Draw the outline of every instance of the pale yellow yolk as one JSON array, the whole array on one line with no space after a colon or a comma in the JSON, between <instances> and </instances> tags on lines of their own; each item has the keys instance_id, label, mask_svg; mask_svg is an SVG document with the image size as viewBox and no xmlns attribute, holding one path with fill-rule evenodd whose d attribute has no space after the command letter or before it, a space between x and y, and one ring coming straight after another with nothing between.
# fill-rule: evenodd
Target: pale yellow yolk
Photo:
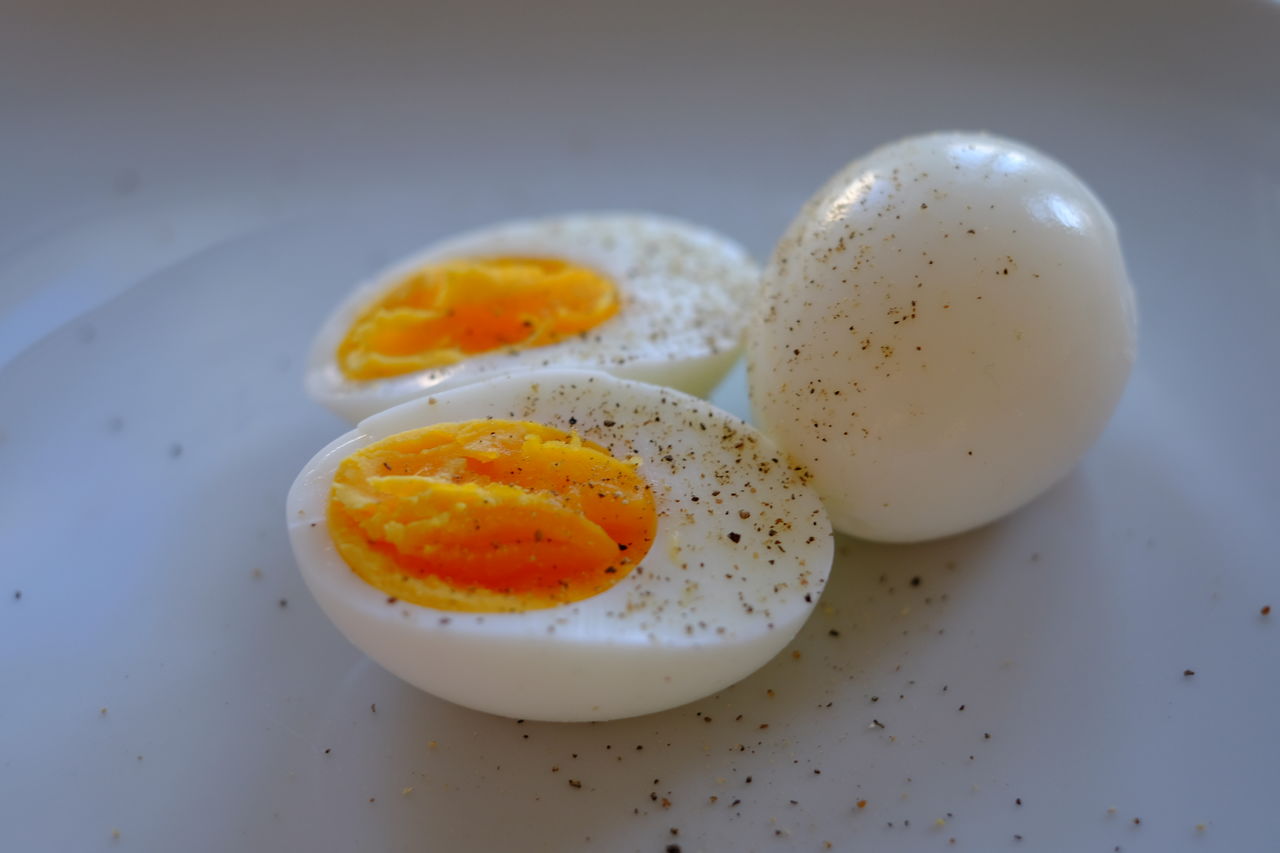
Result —
<instances>
[{"instance_id":1,"label":"pale yellow yolk","mask_svg":"<svg viewBox=\"0 0 1280 853\"><path fill-rule=\"evenodd\" d=\"M453 364L467 357L499 349L523 349L551 344L599 325L617 312L620 300L615 282L593 270L555 259L505 258L461 259L422 268L401 281L359 316L337 348L337 360L342 373L351 380L371 380Z\"/></svg>"},{"instance_id":2,"label":"pale yellow yolk","mask_svg":"<svg viewBox=\"0 0 1280 853\"><path fill-rule=\"evenodd\" d=\"M638 461L622 461L576 434L528 421L481 420L436 425L389 436L351 455L338 466L328 508L328 527L338 551L359 577L393 597L435 608L471 611L530 610L580 600L608 589L642 560L653 540L658 520L651 490L637 470Z\"/></svg>"}]
</instances>

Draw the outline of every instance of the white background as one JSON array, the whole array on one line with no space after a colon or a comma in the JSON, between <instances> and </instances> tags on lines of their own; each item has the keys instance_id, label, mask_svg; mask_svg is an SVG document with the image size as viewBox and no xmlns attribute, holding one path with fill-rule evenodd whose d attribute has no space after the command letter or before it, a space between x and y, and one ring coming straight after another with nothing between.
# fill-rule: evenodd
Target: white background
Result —
<instances>
[{"instance_id":1,"label":"white background","mask_svg":"<svg viewBox=\"0 0 1280 853\"><path fill-rule=\"evenodd\" d=\"M1169 2L556 3L240 4L8 2L0 31L0 850L665 850L943 850L1276 850L1274 804L1280 785L1280 612L1280 598L1278 402L1280 287L1280 5L1264 0ZM523 724L459 709L400 684L349 647L305 593L284 539L282 497L299 466L344 427L302 397L299 364L318 321L354 281L429 240L512 216L591 208L651 209L722 229L762 258L804 199L835 169L876 145L911 132L980 128L1023 139L1070 164L1101 195L1119 223L1142 314L1140 362L1109 430L1074 475L1015 516L966 537L893 548L841 540L832 586L794 648L733 689L668 713L600 725ZM743 412L742 375L735 374L716 399Z\"/></svg>"}]
</instances>

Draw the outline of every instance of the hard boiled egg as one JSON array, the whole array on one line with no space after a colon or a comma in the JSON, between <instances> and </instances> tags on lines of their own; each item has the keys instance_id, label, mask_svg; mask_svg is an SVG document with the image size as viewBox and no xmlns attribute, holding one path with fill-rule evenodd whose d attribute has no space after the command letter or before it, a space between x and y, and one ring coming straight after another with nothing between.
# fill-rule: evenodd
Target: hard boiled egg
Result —
<instances>
[{"instance_id":1,"label":"hard boiled egg","mask_svg":"<svg viewBox=\"0 0 1280 853\"><path fill-rule=\"evenodd\" d=\"M290 538L302 574L320 606L352 643L393 673L435 695L475 709L520 718L565 721L611 719L666 709L715 692L755 671L791 641L814 607L830 571L833 549L830 525L819 499L771 441L737 418L685 393L595 372L566 370L507 375L432 395L372 416L319 452L294 482L287 504Z\"/></svg>"},{"instance_id":2,"label":"hard boiled egg","mask_svg":"<svg viewBox=\"0 0 1280 853\"><path fill-rule=\"evenodd\" d=\"M759 268L739 245L705 228L651 215L584 214L506 223L445 240L372 277L336 308L315 338L305 382L312 397L352 421L413 398L516 370L553 366L598 369L620 376L666 385L700 395L708 393L738 357L745 315L741 307L755 297Z\"/></svg>"},{"instance_id":3,"label":"hard boiled egg","mask_svg":"<svg viewBox=\"0 0 1280 853\"><path fill-rule=\"evenodd\" d=\"M888 144L842 169L809 200L780 241L763 275L763 297L751 322L747 348L751 402L757 424L801 464L810 468L837 530L873 540L908 541L944 536L984 524L1026 503L1064 475L1099 435L1121 395L1135 356L1135 306L1114 223L1098 198L1066 167L1025 144L979 133L941 133Z\"/></svg>"}]
</instances>

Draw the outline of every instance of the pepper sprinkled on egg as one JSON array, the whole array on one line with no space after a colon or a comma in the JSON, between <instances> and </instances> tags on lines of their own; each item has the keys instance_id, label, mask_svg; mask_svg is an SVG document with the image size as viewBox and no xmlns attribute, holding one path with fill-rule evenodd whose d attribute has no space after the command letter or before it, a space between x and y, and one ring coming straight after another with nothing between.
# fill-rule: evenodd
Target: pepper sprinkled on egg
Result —
<instances>
[{"instance_id":1,"label":"pepper sprinkled on egg","mask_svg":"<svg viewBox=\"0 0 1280 853\"><path fill-rule=\"evenodd\" d=\"M809 616L825 585L833 554L831 527L808 478L751 425L681 391L591 372L566 370L507 375L416 400L367 419L317 455L295 481L288 500L291 539L303 576L322 608L352 642L387 669L427 691L475 709L529 719L598 721L670 708L722 689L759 668L787 645Z\"/></svg>"},{"instance_id":2,"label":"pepper sprinkled on egg","mask_svg":"<svg viewBox=\"0 0 1280 853\"><path fill-rule=\"evenodd\" d=\"M1102 431L1124 388L1135 356L1137 312L1115 225L1099 199L1065 166L1024 144L984 134L940 133L889 144L839 170L805 205L775 248L746 339L751 402L757 425L809 469L838 531L870 539L905 542L954 534L991 521L1023 505L1065 475Z\"/></svg>"},{"instance_id":3,"label":"pepper sprinkled on egg","mask_svg":"<svg viewBox=\"0 0 1280 853\"><path fill-rule=\"evenodd\" d=\"M581 367L676 388L700 396L709 392L737 359L747 315L743 308L755 298L759 283L759 267L738 244L705 228L662 217L636 214L582 214L499 224L442 241L379 274L353 292L329 317L314 341L305 383L312 397L352 422L410 399L509 372L550 367Z\"/></svg>"}]
</instances>

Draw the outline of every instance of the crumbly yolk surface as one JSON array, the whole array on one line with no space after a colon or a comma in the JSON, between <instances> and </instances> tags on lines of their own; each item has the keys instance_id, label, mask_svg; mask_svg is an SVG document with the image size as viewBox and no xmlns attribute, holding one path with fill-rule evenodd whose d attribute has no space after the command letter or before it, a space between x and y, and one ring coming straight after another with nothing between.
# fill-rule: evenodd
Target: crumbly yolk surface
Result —
<instances>
[{"instance_id":1,"label":"crumbly yolk surface","mask_svg":"<svg viewBox=\"0 0 1280 853\"><path fill-rule=\"evenodd\" d=\"M658 520L653 495L637 468L638 460L622 460L571 432L527 421L481 420L436 425L389 436L342 460L335 475L328 508L328 527L338 551L358 576L392 597L440 609L467 611L513 611L537 609L579 600L607 590L643 559L653 541Z\"/></svg>"},{"instance_id":2,"label":"crumbly yolk surface","mask_svg":"<svg viewBox=\"0 0 1280 853\"><path fill-rule=\"evenodd\" d=\"M421 268L404 279L358 316L337 348L337 362L343 374L351 380L372 380L453 364L469 356L500 349L522 349L548 345L593 328L613 316L619 308L618 288L612 280L594 270L555 259L505 257L488 259L462 259Z\"/></svg>"}]
</instances>

